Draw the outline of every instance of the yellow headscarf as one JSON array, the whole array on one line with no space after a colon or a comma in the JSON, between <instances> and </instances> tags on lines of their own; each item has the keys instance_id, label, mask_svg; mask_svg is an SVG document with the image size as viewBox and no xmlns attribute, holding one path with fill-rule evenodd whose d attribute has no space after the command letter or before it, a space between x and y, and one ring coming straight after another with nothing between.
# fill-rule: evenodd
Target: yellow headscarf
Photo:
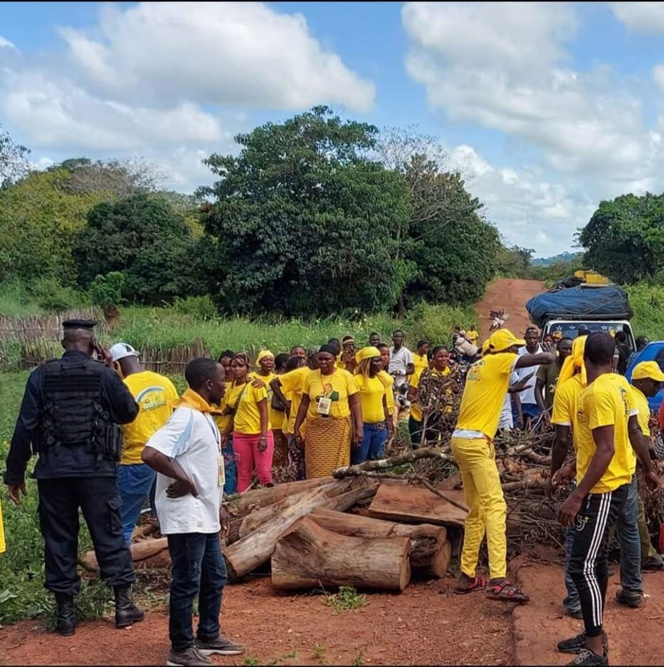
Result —
<instances>
[{"instance_id":1,"label":"yellow headscarf","mask_svg":"<svg viewBox=\"0 0 664 667\"><path fill-rule=\"evenodd\" d=\"M268 350L262 350L258 355L256 361L257 366L263 358L270 356L274 358L274 356L272 352Z\"/></svg>"},{"instance_id":2,"label":"yellow headscarf","mask_svg":"<svg viewBox=\"0 0 664 667\"><path fill-rule=\"evenodd\" d=\"M587 387L587 378L585 365L583 360L584 356L585 343L588 336L581 336L576 338L573 342L571 355L564 360L557 382L558 386L575 375L575 370L580 369L582 386Z\"/></svg>"}]
</instances>

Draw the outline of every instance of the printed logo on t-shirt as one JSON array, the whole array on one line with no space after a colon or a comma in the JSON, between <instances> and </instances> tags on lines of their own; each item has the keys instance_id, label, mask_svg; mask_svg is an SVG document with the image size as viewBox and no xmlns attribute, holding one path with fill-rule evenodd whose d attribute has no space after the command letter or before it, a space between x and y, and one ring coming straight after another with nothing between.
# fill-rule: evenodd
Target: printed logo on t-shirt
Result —
<instances>
[{"instance_id":1,"label":"printed logo on t-shirt","mask_svg":"<svg viewBox=\"0 0 664 667\"><path fill-rule=\"evenodd\" d=\"M324 384L323 387L323 394L321 397L320 395L315 397L316 403L318 404L321 398L326 398L333 402L337 402L340 400L340 396L339 392L335 390L331 384Z\"/></svg>"},{"instance_id":2,"label":"printed logo on t-shirt","mask_svg":"<svg viewBox=\"0 0 664 667\"><path fill-rule=\"evenodd\" d=\"M165 396L164 395L165 391L163 387L155 386L144 389L139 394L135 400L140 406L141 412L146 412L164 407L166 404Z\"/></svg>"}]
</instances>

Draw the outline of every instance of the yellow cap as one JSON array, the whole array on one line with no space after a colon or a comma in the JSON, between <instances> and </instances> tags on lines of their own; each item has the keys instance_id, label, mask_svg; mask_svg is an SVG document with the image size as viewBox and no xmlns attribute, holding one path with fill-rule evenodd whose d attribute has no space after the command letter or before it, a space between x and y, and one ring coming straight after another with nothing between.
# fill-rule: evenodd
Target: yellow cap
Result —
<instances>
[{"instance_id":1,"label":"yellow cap","mask_svg":"<svg viewBox=\"0 0 664 667\"><path fill-rule=\"evenodd\" d=\"M368 359L381 356L381 351L376 347L372 346L368 346L361 349L356 353L355 358L358 363L366 359Z\"/></svg>"},{"instance_id":2,"label":"yellow cap","mask_svg":"<svg viewBox=\"0 0 664 667\"><path fill-rule=\"evenodd\" d=\"M272 352L268 350L262 350L258 355L256 360L256 364L260 363L261 360L269 356L274 358L274 356Z\"/></svg>"},{"instance_id":3,"label":"yellow cap","mask_svg":"<svg viewBox=\"0 0 664 667\"><path fill-rule=\"evenodd\" d=\"M489 349L490 345L490 339L488 339L484 341L481 348L481 351L483 355L486 354Z\"/></svg>"},{"instance_id":4,"label":"yellow cap","mask_svg":"<svg viewBox=\"0 0 664 667\"><path fill-rule=\"evenodd\" d=\"M523 347L527 342L523 339L518 339L507 329L499 329L492 334L489 339L489 347L494 352L502 352L513 346Z\"/></svg>"},{"instance_id":5,"label":"yellow cap","mask_svg":"<svg viewBox=\"0 0 664 667\"><path fill-rule=\"evenodd\" d=\"M632 373L632 380L647 379L651 379L655 381L664 383L664 374L656 361L647 361L646 362L642 362L636 365Z\"/></svg>"},{"instance_id":6,"label":"yellow cap","mask_svg":"<svg viewBox=\"0 0 664 667\"><path fill-rule=\"evenodd\" d=\"M555 340L559 340L563 338L563 332L558 330L552 333L552 338Z\"/></svg>"},{"instance_id":7,"label":"yellow cap","mask_svg":"<svg viewBox=\"0 0 664 667\"><path fill-rule=\"evenodd\" d=\"M585 344L588 336L584 335L574 339L572 346L572 353L565 359L561 368L557 382L557 386L574 376L577 371L581 373L581 380L582 386L587 387L587 376L584 361Z\"/></svg>"}]
</instances>

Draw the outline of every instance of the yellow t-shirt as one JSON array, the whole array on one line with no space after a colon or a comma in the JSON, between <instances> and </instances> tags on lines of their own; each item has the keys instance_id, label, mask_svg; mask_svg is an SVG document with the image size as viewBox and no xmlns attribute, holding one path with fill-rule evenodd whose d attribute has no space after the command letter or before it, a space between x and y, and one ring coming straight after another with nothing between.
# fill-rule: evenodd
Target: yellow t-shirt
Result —
<instances>
[{"instance_id":1,"label":"yellow t-shirt","mask_svg":"<svg viewBox=\"0 0 664 667\"><path fill-rule=\"evenodd\" d=\"M390 374L383 370L379 374L386 386L386 397L387 403L388 413L391 417L394 414L395 408L394 390L393 389L394 381L394 377L390 375Z\"/></svg>"},{"instance_id":2,"label":"yellow t-shirt","mask_svg":"<svg viewBox=\"0 0 664 667\"><path fill-rule=\"evenodd\" d=\"M281 430L285 416L285 413L272 408L272 403L273 391L270 386L270 382L278 376L274 373L272 373L268 376L263 376L256 373L252 373L248 376L251 378L255 377L264 382L266 386L268 405L268 410L271 428L274 429Z\"/></svg>"},{"instance_id":3,"label":"yellow t-shirt","mask_svg":"<svg viewBox=\"0 0 664 667\"><path fill-rule=\"evenodd\" d=\"M231 421L232 415L214 414L213 416L220 432L222 434ZM215 413L223 413L228 405L228 396L232 389L232 385L227 387L226 393L219 404L220 405L212 405Z\"/></svg>"},{"instance_id":4,"label":"yellow t-shirt","mask_svg":"<svg viewBox=\"0 0 664 667\"><path fill-rule=\"evenodd\" d=\"M358 389L351 374L343 369L337 369L330 375L322 376L320 370L311 371L304 380L303 394L308 394L310 398L310 404L306 419L317 419L323 417L317 411L318 400L323 397L331 398L331 406L328 418L344 418L350 415L349 397L357 393Z\"/></svg>"},{"instance_id":5,"label":"yellow t-shirt","mask_svg":"<svg viewBox=\"0 0 664 667\"><path fill-rule=\"evenodd\" d=\"M261 400L267 400L267 390L265 387L257 388L252 385L252 378L245 384L234 387L228 397L228 404L233 408L237 404L237 408L235 409L233 431L247 435L256 435L261 433L260 414L258 404ZM269 422L269 410L267 430L270 430L271 426Z\"/></svg>"},{"instance_id":6,"label":"yellow t-shirt","mask_svg":"<svg viewBox=\"0 0 664 667\"><path fill-rule=\"evenodd\" d=\"M562 426L570 426L572 433L572 440L575 451L578 449L578 405L579 397L584 389L581 379L581 375L578 374L566 380L556 388L553 400L553 406L551 422Z\"/></svg>"},{"instance_id":7,"label":"yellow t-shirt","mask_svg":"<svg viewBox=\"0 0 664 667\"><path fill-rule=\"evenodd\" d=\"M301 403L305 378L312 372L311 369L305 366L288 372L279 377L282 392L287 399L291 401L290 411L288 420L284 421L283 430L284 434L293 434L298 411Z\"/></svg>"},{"instance_id":8,"label":"yellow t-shirt","mask_svg":"<svg viewBox=\"0 0 664 667\"><path fill-rule=\"evenodd\" d=\"M356 385L360 393L360 397L362 413L362 419L364 423L371 424L377 423L385 421L385 411L383 405L383 399L386 395L386 387L383 381L377 376L373 378L363 376L362 374L357 374L353 376Z\"/></svg>"},{"instance_id":9,"label":"yellow t-shirt","mask_svg":"<svg viewBox=\"0 0 664 667\"><path fill-rule=\"evenodd\" d=\"M479 335L477 331L470 330L466 332L466 338L474 345L478 344L477 343L478 337Z\"/></svg>"},{"instance_id":10,"label":"yellow t-shirt","mask_svg":"<svg viewBox=\"0 0 664 667\"><path fill-rule=\"evenodd\" d=\"M419 402L419 399L417 399L411 403L410 414L414 420L421 423L423 420L423 416L422 407ZM431 373L433 377L444 377L450 374L451 370L448 366L442 372L432 369ZM411 385L418 389L423 370L415 375L416 376L412 382Z\"/></svg>"},{"instance_id":11,"label":"yellow t-shirt","mask_svg":"<svg viewBox=\"0 0 664 667\"><path fill-rule=\"evenodd\" d=\"M623 376L613 373L607 373L600 376L585 389L579 397L578 420L577 485L582 480L596 451L596 447L592 432L599 427L613 425L615 453L605 473L596 485L591 489L591 493L606 493L614 490L625 484L630 483L635 465L634 454L628 436L628 421L630 414L634 414L633 396L629 385Z\"/></svg>"},{"instance_id":12,"label":"yellow t-shirt","mask_svg":"<svg viewBox=\"0 0 664 667\"><path fill-rule=\"evenodd\" d=\"M427 355L420 355L414 352L412 355L414 367L414 373L413 378L419 378L420 374L428 367L428 362Z\"/></svg>"},{"instance_id":13,"label":"yellow t-shirt","mask_svg":"<svg viewBox=\"0 0 664 667\"><path fill-rule=\"evenodd\" d=\"M498 428L501 413L503 409L506 394L509 387L511 373L518 358L516 354L506 352L487 356L474 363L468 370L460 407L459 418L456 426L457 430L465 430L481 432L489 439L493 439Z\"/></svg>"},{"instance_id":14,"label":"yellow t-shirt","mask_svg":"<svg viewBox=\"0 0 664 667\"><path fill-rule=\"evenodd\" d=\"M121 457L121 464L132 465L142 463L141 454L146 443L155 432L164 426L169 419L173 411L169 403L178 398L177 390L171 381L165 376L147 370L132 374L123 379L125 384L140 407L139 413L134 421L122 426L123 440L123 449Z\"/></svg>"},{"instance_id":15,"label":"yellow t-shirt","mask_svg":"<svg viewBox=\"0 0 664 667\"><path fill-rule=\"evenodd\" d=\"M637 416L639 427L643 435L650 439L651 435L649 423L650 419L650 408L647 397L638 389L633 385L629 385L632 392L633 408L639 412Z\"/></svg>"}]
</instances>

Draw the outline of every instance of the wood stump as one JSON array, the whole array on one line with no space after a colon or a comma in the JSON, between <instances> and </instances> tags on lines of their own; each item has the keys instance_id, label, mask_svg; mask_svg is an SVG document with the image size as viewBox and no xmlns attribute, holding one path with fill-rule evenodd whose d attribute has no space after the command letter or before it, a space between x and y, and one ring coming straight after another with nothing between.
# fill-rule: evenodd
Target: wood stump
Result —
<instances>
[{"instance_id":1,"label":"wood stump","mask_svg":"<svg viewBox=\"0 0 664 667\"><path fill-rule=\"evenodd\" d=\"M324 529L309 517L303 517L285 534L278 540L272 558L272 582L276 588L291 590L321 586L326 587L351 586L362 589L401 591L407 586L411 579L410 554L410 539L406 537L374 538L349 537Z\"/></svg>"}]
</instances>

